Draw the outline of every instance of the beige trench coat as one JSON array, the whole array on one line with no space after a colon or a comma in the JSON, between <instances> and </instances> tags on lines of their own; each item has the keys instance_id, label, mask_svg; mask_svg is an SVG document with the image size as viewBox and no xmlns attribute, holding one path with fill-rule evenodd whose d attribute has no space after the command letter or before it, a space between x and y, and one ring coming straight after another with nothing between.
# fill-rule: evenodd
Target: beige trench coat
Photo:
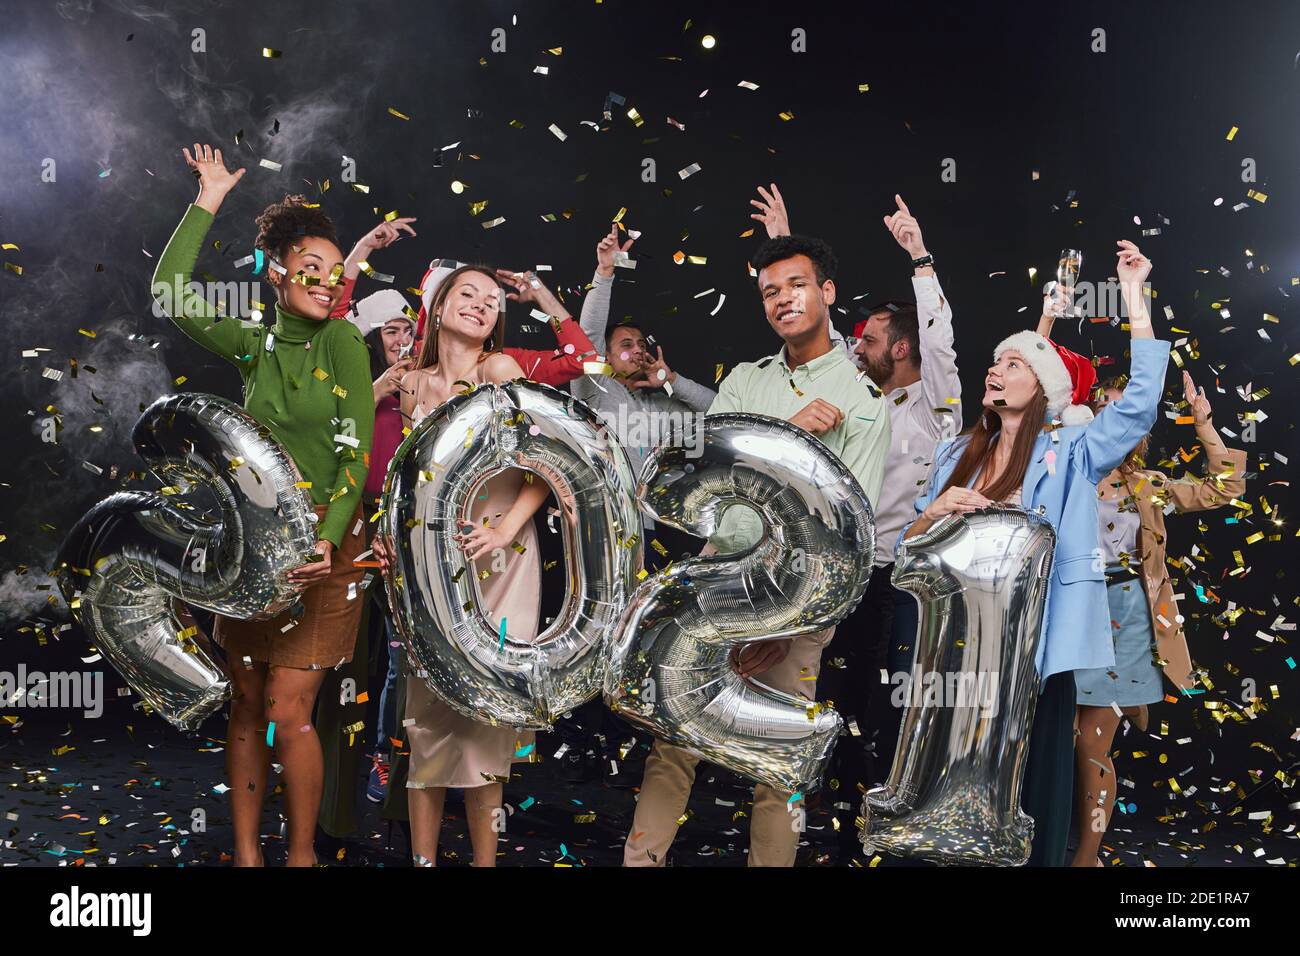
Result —
<instances>
[{"instance_id":1,"label":"beige trench coat","mask_svg":"<svg viewBox=\"0 0 1300 956\"><path fill-rule=\"evenodd\" d=\"M1173 482L1160 471L1148 469L1137 470L1122 478L1114 471L1102 483L1124 480L1128 496L1134 499L1140 518L1138 549L1142 557L1142 571L1157 648L1167 679L1179 690L1193 688L1192 664L1166 559L1167 550L1164 509L1171 504L1180 513L1208 510L1220 507L1244 494L1247 452L1226 447L1216 434L1210 441L1208 434L1201 435L1208 475L1204 478L1186 477Z\"/></svg>"}]
</instances>

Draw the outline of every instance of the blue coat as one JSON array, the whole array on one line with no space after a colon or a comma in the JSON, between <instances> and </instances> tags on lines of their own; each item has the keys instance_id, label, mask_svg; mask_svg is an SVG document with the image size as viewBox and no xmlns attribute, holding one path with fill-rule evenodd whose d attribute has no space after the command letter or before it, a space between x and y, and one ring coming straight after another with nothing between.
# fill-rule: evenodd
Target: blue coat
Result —
<instances>
[{"instance_id":1,"label":"blue coat","mask_svg":"<svg viewBox=\"0 0 1300 956\"><path fill-rule=\"evenodd\" d=\"M1131 375L1121 400L1106 405L1091 423L1038 434L1022 488L1022 503L1026 510L1039 510L1056 529L1057 539L1052 575L1046 597L1044 638L1040 643L1035 664L1043 681L1058 672L1115 665L1112 632L1102 564L1097 489L1099 482L1123 460L1155 423L1169 358L1170 342L1153 339L1136 339L1131 342ZM938 444L929 480L915 507L918 517L942 491L968 439L960 436ZM1048 469L1048 451L1055 451L1054 468ZM895 551L911 526L910 522L900 535Z\"/></svg>"}]
</instances>

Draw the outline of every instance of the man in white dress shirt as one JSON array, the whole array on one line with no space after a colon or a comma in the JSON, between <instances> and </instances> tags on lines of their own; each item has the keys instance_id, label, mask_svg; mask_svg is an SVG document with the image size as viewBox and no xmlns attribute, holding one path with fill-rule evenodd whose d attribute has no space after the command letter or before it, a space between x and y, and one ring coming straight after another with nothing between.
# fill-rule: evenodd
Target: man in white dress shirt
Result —
<instances>
[{"instance_id":1,"label":"man in white dress shirt","mask_svg":"<svg viewBox=\"0 0 1300 956\"><path fill-rule=\"evenodd\" d=\"M887 228L912 260L915 305L891 300L869 308L867 317L855 330L854 350L859 366L883 393L891 416L891 450L886 469L887 478L875 506L876 544L873 576L862 603L838 631L824 656L824 691L846 720L846 736L840 740L830 776L839 781L834 800L851 806L841 817L841 832L853 837L852 819L859 804L857 784L868 788L888 778L903 708L894 699L907 699L897 691L911 668L913 643L919 617L915 597L891 586L895 545L904 526L914 517L913 502L926 483L937 443L961 431L960 383L953 344L952 311L935 274L934 259L926 249L920 227L901 197L896 196L897 212L883 218Z\"/></svg>"}]
</instances>

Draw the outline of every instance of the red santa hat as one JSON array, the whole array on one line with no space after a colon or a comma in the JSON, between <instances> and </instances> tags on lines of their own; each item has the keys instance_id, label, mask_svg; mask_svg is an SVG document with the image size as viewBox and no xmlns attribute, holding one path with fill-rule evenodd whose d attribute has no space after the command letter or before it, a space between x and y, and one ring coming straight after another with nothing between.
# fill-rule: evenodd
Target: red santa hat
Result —
<instances>
[{"instance_id":1,"label":"red santa hat","mask_svg":"<svg viewBox=\"0 0 1300 956\"><path fill-rule=\"evenodd\" d=\"M1093 419L1093 414L1087 403L1096 381L1096 371L1089 359L1061 346L1032 330L1023 330L1005 338L994 350L995 363L1006 350L1015 350L1024 358L1037 377L1047 398L1047 418L1052 419L1059 418L1064 425L1085 425Z\"/></svg>"}]
</instances>

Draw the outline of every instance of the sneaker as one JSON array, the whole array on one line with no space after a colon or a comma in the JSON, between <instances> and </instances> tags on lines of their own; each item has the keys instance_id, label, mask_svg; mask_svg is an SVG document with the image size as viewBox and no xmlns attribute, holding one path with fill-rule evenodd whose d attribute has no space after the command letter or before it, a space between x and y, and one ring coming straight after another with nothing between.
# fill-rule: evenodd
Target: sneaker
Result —
<instances>
[{"instance_id":1,"label":"sneaker","mask_svg":"<svg viewBox=\"0 0 1300 956\"><path fill-rule=\"evenodd\" d=\"M380 754L376 753L372 759L372 767L369 777L366 792L367 799L374 803L381 803L387 795L390 767Z\"/></svg>"}]
</instances>

